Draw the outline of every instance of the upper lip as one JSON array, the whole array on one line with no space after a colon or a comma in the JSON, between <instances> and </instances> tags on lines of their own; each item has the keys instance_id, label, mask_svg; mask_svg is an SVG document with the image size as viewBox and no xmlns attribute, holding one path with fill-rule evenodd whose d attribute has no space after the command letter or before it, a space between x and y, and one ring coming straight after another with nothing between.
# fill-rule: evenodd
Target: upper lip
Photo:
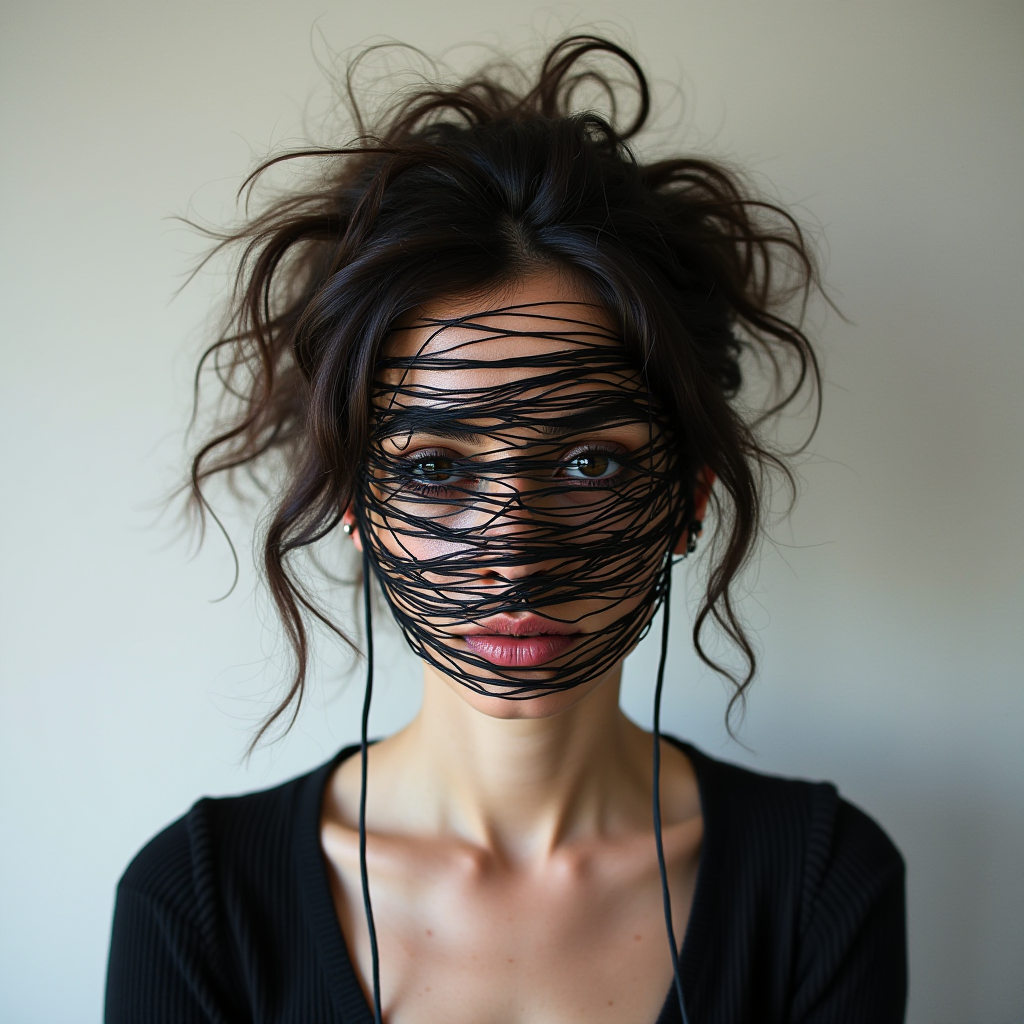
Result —
<instances>
[{"instance_id":1,"label":"upper lip","mask_svg":"<svg viewBox=\"0 0 1024 1024\"><path fill-rule=\"evenodd\" d=\"M544 635L572 635L580 632L577 625L553 620L531 613L525 613L521 615L512 615L503 613L480 620L468 629L461 635L503 635L521 637Z\"/></svg>"}]
</instances>

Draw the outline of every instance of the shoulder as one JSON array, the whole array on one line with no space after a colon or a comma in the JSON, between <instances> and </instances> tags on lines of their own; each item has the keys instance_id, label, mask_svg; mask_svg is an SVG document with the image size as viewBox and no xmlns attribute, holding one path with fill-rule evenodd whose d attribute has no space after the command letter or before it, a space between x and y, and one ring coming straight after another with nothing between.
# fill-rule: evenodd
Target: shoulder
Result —
<instances>
[{"instance_id":1,"label":"shoulder","mask_svg":"<svg viewBox=\"0 0 1024 1024\"><path fill-rule=\"evenodd\" d=\"M324 778L335 761L274 787L241 795L216 798L205 797L197 801L188 812L161 831L142 848L127 867L118 886L119 894L127 890L184 910L189 906L212 899L214 886L226 876L238 879L256 872L278 869L291 858L291 848L304 812L315 813Z\"/></svg>"},{"instance_id":2,"label":"shoulder","mask_svg":"<svg viewBox=\"0 0 1024 1024\"><path fill-rule=\"evenodd\" d=\"M878 823L840 795L832 783L786 778L757 772L710 757L682 743L698 775L705 826L705 842L690 928L706 947L702 952L706 967L726 956L740 966L733 990L744 993L750 1007L772 1008L762 1019L901 1021L906 992L905 869L901 853ZM732 1006L725 1019L755 1017Z\"/></svg>"},{"instance_id":3,"label":"shoulder","mask_svg":"<svg viewBox=\"0 0 1024 1024\"><path fill-rule=\"evenodd\" d=\"M782 860L792 863L794 854L799 850L806 882L819 877L828 865L843 864L875 869L886 868L903 872L903 860L894 843L878 823L858 807L841 797L833 783L784 777L755 771L711 757L689 745L679 744L694 764L700 787L702 807L708 829L727 831L730 846L767 863Z\"/></svg>"},{"instance_id":4,"label":"shoulder","mask_svg":"<svg viewBox=\"0 0 1024 1024\"><path fill-rule=\"evenodd\" d=\"M315 1001L323 996L321 980L314 970L308 909L329 905L319 845L319 807L325 781L338 758L319 769L272 788L235 797L199 800L189 811L147 843L130 864L118 884L107 976L106 1019L113 1022L145 1020L156 1024L192 1020L252 1020L287 991Z\"/></svg>"}]
</instances>

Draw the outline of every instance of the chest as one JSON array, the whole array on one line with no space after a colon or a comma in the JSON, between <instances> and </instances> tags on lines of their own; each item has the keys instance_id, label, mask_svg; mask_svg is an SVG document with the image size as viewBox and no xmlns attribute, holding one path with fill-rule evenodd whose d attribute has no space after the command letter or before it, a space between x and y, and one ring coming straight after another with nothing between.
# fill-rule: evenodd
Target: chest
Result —
<instances>
[{"instance_id":1,"label":"chest","mask_svg":"<svg viewBox=\"0 0 1024 1024\"><path fill-rule=\"evenodd\" d=\"M393 850L371 862L371 889L380 954L382 1002L388 1024L572 1024L586 1022L655 1024L672 983L672 971L656 857L645 843L632 848L592 849L556 857L535 870L512 870L461 850ZM357 861L330 858L335 906L354 965L368 992L371 973L368 935L363 912ZM676 939L685 931L696 875L695 837L666 836Z\"/></svg>"}]
</instances>

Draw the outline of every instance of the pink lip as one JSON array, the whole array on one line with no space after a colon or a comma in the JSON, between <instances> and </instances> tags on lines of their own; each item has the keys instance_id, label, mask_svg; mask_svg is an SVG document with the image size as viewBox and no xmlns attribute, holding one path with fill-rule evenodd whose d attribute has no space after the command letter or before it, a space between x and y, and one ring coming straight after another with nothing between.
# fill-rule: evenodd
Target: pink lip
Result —
<instances>
[{"instance_id":1,"label":"pink lip","mask_svg":"<svg viewBox=\"0 0 1024 1024\"><path fill-rule=\"evenodd\" d=\"M501 635L517 637L531 637L553 635L576 635L579 631L578 626L557 621L532 613L527 612L522 614L499 614L481 620L466 631L466 635Z\"/></svg>"},{"instance_id":2,"label":"pink lip","mask_svg":"<svg viewBox=\"0 0 1024 1024\"><path fill-rule=\"evenodd\" d=\"M503 667L530 667L542 665L552 660L573 644L577 638L573 635L556 634L524 636L489 634L474 634L463 637L467 646L490 663Z\"/></svg>"},{"instance_id":3,"label":"pink lip","mask_svg":"<svg viewBox=\"0 0 1024 1024\"><path fill-rule=\"evenodd\" d=\"M578 627L555 621L530 613L519 615L500 614L481 621L469 634L462 636L468 647L492 664L503 667L534 667L551 661L573 644L578 636Z\"/></svg>"}]
</instances>

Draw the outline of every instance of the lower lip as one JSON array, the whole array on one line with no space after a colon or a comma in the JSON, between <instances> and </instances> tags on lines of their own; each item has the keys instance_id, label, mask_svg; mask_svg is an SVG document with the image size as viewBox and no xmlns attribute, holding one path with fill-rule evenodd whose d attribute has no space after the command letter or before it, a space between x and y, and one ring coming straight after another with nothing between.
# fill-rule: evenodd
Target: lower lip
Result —
<instances>
[{"instance_id":1,"label":"lower lip","mask_svg":"<svg viewBox=\"0 0 1024 1024\"><path fill-rule=\"evenodd\" d=\"M542 665L552 660L569 648L577 640L575 635L552 634L521 637L505 635L470 635L463 638L470 649L492 664L502 667L530 667Z\"/></svg>"}]
</instances>

